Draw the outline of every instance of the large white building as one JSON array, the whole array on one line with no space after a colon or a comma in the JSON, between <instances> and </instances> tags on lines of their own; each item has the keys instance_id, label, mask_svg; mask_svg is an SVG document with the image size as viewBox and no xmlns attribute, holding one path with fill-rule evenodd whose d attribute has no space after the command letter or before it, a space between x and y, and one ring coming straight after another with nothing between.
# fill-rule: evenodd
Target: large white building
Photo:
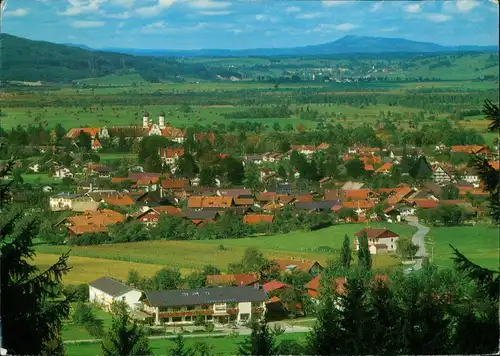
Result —
<instances>
[{"instance_id":1,"label":"large white building","mask_svg":"<svg viewBox=\"0 0 500 356\"><path fill-rule=\"evenodd\" d=\"M239 322L244 322L249 320L253 317L260 317L264 315L266 310L266 306L265 302L269 299L265 291L257 287L239 287L217 287L182 290L171 290L165 291L145 292L142 299L143 305L143 311L152 316L156 324L188 324L193 322L198 315L204 315L206 321L212 321L216 323Z\"/></svg>"},{"instance_id":2,"label":"large white building","mask_svg":"<svg viewBox=\"0 0 500 356\"><path fill-rule=\"evenodd\" d=\"M89 302L98 304L107 311L110 311L111 304L116 301L121 301L126 303L131 310L136 310L141 308L140 297L141 299L142 292L126 285L116 280L109 277L102 277L89 283Z\"/></svg>"},{"instance_id":3,"label":"large white building","mask_svg":"<svg viewBox=\"0 0 500 356\"><path fill-rule=\"evenodd\" d=\"M371 254L374 254L388 252L395 252L397 248L397 240L399 239L399 235L385 228L365 228L355 234L355 245L356 251L359 250L359 243L358 238L365 234L367 235L369 249Z\"/></svg>"}]
</instances>

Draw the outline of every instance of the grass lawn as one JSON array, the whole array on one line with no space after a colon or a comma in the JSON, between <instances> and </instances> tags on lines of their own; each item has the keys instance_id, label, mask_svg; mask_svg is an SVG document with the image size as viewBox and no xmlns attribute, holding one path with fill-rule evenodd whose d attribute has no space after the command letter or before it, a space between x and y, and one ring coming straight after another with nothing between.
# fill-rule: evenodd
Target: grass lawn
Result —
<instances>
[{"instance_id":1,"label":"grass lawn","mask_svg":"<svg viewBox=\"0 0 500 356\"><path fill-rule=\"evenodd\" d=\"M57 184L61 183L61 179L50 177L45 173L31 173L29 174L23 174L22 176L23 180L25 183L36 184Z\"/></svg>"},{"instance_id":2,"label":"grass lawn","mask_svg":"<svg viewBox=\"0 0 500 356\"><path fill-rule=\"evenodd\" d=\"M87 283L104 276L111 276L120 279L126 279L129 269L136 269L144 276L153 276L157 271L163 267L162 265L129 262L95 258L79 257L72 251L68 263L71 268L70 272L63 278L63 282L67 284L74 284ZM37 253L34 259L34 263L38 266L40 270L44 270L50 265L56 262L59 257L57 254L51 254ZM58 251L66 251L70 248L64 247Z\"/></svg>"},{"instance_id":3,"label":"grass lawn","mask_svg":"<svg viewBox=\"0 0 500 356\"><path fill-rule=\"evenodd\" d=\"M192 338L184 338L186 348L187 347L193 347L195 343L202 342L206 343L212 347L211 355L234 355L236 352L238 347L238 343L243 342L246 336L239 336L234 338L226 337ZM95 356L101 354L101 343L81 343L79 344L66 344L66 356ZM172 340L168 339L158 339L149 341L154 355L167 355L170 348L172 348L174 344ZM277 338L278 343L285 340L292 340L305 344L307 333L294 333L292 334L282 334Z\"/></svg>"},{"instance_id":4,"label":"grass lawn","mask_svg":"<svg viewBox=\"0 0 500 356\"><path fill-rule=\"evenodd\" d=\"M66 340L83 340L94 339L94 337L90 335L84 327L77 325L70 321L68 321L63 323L62 336L63 341ZM99 319L103 321L104 330L108 330L111 325L112 319L111 314L106 312L103 310L98 308L92 307L92 311L95 316ZM73 305L77 303L73 303Z\"/></svg>"},{"instance_id":5,"label":"grass lawn","mask_svg":"<svg viewBox=\"0 0 500 356\"><path fill-rule=\"evenodd\" d=\"M125 160L137 161L138 157L138 155L134 153L101 153L99 154L101 162L105 161L118 160L127 159Z\"/></svg>"},{"instance_id":6,"label":"grass lawn","mask_svg":"<svg viewBox=\"0 0 500 356\"><path fill-rule=\"evenodd\" d=\"M42 268L55 261L60 253L71 250L70 264L74 268L65 278L65 283L87 283L104 275L125 279L130 269L137 269L141 274L148 276L152 275L163 266L178 267L184 275L209 264L219 267L222 271L226 271L229 263L239 262L246 247L259 247L266 257L274 259L294 259L317 260L323 264L334 255L329 252L317 251L317 247L326 246L336 249L340 248L345 234L351 237L358 231L367 226L362 224L350 224L333 226L322 230L310 232L294 232L287 234L240 239L236 239L201 241L150 241L92 246L54 246L41 244L36 246L37 254L34 261ZM373 263L375 268L383 268L398 264L400 260L390 255L380 255L375 257ZM413 228L405 225L387 224L389 228L404 236L411 236ZM224 249L219 248L223 245Z\"/></svg>"},{"instance_id":7,"label":"grass lawn","mask_svg":"<svg viewBox=\"0 0 500 356\"><path fill-rule=\"evenodd\" d=\"M451 244L467 257L473 262L480 265L491 269L498 270L499 266L499 243L498 228L495 227L491 228L483 224L479 224L473 227L442 227L432 228L426 238L426 247L430 258L432 251L432 246L434 246L434 261L437 265L444 266L452 266L453 262L450 258L452 255L452 251L449 245Z\"/></svg>"}]
</instances>

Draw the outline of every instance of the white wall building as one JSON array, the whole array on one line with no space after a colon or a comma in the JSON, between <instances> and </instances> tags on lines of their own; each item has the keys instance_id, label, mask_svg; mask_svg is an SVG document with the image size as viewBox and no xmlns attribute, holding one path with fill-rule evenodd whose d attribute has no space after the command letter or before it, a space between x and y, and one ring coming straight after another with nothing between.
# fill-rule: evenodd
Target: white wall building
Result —
<instances>
[{"instance_id":1,"label":"white wall building","mask_svg":"<svg viewBox=\"0 0 500 356\"><path fill-rule=\"evenodd\" d=\"M109 277L102 277L89 283L89 302L98 304L103 307L106 311L110 311L111 304L115 301L120 301L125 302L130 309L133 310L139 309L141 306L140 300L142 292L126 285Z\"/></svg>"}]
</instances>

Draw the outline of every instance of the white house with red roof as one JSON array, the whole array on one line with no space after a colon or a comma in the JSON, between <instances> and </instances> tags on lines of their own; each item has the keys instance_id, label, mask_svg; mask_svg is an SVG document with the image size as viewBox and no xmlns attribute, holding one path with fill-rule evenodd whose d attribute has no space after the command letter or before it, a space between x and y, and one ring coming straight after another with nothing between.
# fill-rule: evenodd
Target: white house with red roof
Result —
<instances>
[{"instance_id":1,"label":"white house with red roof","mask_svg":"<svg viewBox=\"0 0 500 356\"><path fill-rule=\"evenodd\" d=\"M395 252L396 250L397 241L400 237L399 235L386 228L365 228L355 234L355 245L356 251L359 250L359 245L358 238L365 234L367 235L369 249L371 254L383 253L388 252Z\"/></svg>"}]
</instances>

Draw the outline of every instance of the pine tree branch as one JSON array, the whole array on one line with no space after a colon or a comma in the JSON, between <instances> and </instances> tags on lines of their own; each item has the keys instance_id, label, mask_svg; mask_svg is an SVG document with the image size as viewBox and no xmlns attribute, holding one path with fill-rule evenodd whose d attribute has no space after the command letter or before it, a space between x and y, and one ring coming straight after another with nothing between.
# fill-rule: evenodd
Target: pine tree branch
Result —
<instances>
[{"instance_id":1,"label":"pine tree branch","mask_svg":"<svg viewBox=\"0 0 500 356\"><path fill-rule=\"evenodd\" d=\"M493 104L490 100L486 99L484 103L483 113L484 113L486 119L491 120L491 122L489 126L488 127L488 131L493 132L497 132L497 134L500 130L500 109L498 105L497 104Z\"/></svg>"}]
</instances>

